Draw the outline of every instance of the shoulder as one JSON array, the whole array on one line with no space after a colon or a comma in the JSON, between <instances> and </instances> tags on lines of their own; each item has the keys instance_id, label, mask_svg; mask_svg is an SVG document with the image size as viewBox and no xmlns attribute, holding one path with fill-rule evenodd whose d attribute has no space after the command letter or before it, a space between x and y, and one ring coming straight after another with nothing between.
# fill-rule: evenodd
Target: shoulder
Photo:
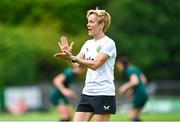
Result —
<instances>
[{"instance_id":1,"label":"shoulder","mask_svg":"<svg viewBox=\"0 0 180 122\"><path fill-rule=\"evenodd\" d=\"M128 71L132 71L137 70L137 67L133 65L129 66L127 68Z\"/></svg>"},{"instance_id":2,"label":"shoulder","mask_svg":"<svg viewBox=\"0 0 180 122\"><path fill-rule=\"evenodd\" d=\"M67 68L63 71L66 72L71 72L73 70L71 68Z\"/></svg>"},{"instance_id":3,"label":"shoulder","mask_svg":"<svg viewBox=\"0 0 180 122\"><path fill-rule=\"evenodd\" d=\"M94 39L90 39L84 42L86 43L83 44L88 44L92 43Z\"/></svg>"},{"instance_id":4,"label":"shoulder","mask_svg":"<svg viewBox=\"0 0 180 122\"><path fill-rule=\"evenodd\" d=\"M92 46L90 45L93 45L93 39L92 39L85 41L82 47L82 49L84 49Z\"/></svg>"},{"instance_id":5,"label":"shoulder","mask_svg":"<svg viewBox=\"0 0 180 122\"><path fill-rule=\"evenodd\" d=\"M105 36L100 42L103 47L105 48L116 49L115 43L112 39L107 36Z\"/></svg>"},{"instance_id":6,"label":"shoulder","mask_svg":"<svg viewBox=\"0 0 180 122\"><path fill-rule=\"evenodd\" d=\"M67 76L71 74L74 74L74 72L71 68L67 68L66 70L65 68L64 74Z\"/></svg>"},{"instance_id":7,"label":"shoulder","mask_svg":"<svg viewBox=\"0 0 180 122\"><path fill-rule=\"evenodd\" d=\"M107 43L110 44L115 45L115 41L109 37L107 36L105 36L104 41L106 41L106 45Z\"/></svg>"},{"instance_id":8,"label":"shoulder","mask_svg":"<svg viewBox=\"0 0 180 122\"><path fill-rule=\"evenodd\" d=\"M140 72L140 69L139 71L138 67L131 65L133 66L129 66L127 69L127 73L131 74Z\"/></svg>"}]
</instances>

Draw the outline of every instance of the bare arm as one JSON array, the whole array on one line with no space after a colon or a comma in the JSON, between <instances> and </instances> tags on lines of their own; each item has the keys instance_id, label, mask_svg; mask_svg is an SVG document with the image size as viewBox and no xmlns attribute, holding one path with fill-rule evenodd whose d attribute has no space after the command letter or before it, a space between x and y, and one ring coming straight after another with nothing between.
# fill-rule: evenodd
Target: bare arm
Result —
<instances>
[{"instance_id":1,"label":"bare arm","mask_svg":"<svg viewBox=\"0 0 180 122\"><path fill-rule=\"evenodd\" d=\"M80 64L76 62L77 63L74 63L70 60L68 60L68 64L73 68L79 67ZM84 53L82 53L80 52L76 57L83 59L84 59Z\"/></svg>"},{"instance_id":2,"label":"bare arm","mask_svg":"<svg viewBox=\"0 0 180 122\"><path fill-rule=\"evenodd\" d=\"M84 58L76 57L76 62L80 64L80 65L91 69L96 70L101 66L108 60L109 56L107 54L103 53L99 53L95 60L85 60Z\"/></svg>"},{"instance_id":3,"label":"bare arm","mask_svg":"<svg viewBox=\"0 0 180 122\"><path fill-rule=\"evenodd\" d=\"M137 76L134 74L133 73L130 77L130 80L128 82L124 84L119 88L119 92L122 94L123 94L129 89L137 85L139 81Z\"/></svg>"},{"instance_id":4,"label":"bare arm","mask_svg":"<svg viewBox=\"0 0 180 122\"><path fill-rule=\"evenodd\" d=\"M62 92L62 94L68 97L70 97L74 99L76 99L77 96L76 95L74 91L70 89L65 87L64 84L64 82L66 78L64 74L59 74L61 75L57 75L54 79L53 82L56 87Z\"/></svg>"},{"instance_id":5,"label":"bare arm","mask_svg":"<svg viewBox=\"0 0 180 122\"><path fill-rule=\"evenodd\" d=\"M62 93L64 88L65 89L64 85L63 84L63 83L65 80L66 79L64 74L60 74L56 76L53 81L54 84Z\"/></svg>"},{"instance_id":6,"label":"bare arm","mask_svg":"<svg viewBox=\"0 0 180 122\"><path fill-rule=\"evenodd\" d=\"M103 53L99 53L95 60L86 60L84 59L84 55L81 51L76 57L72 55L71 51L73 47L73 44L72 44L69 46L67 38L63 36L62 38L61 36L61 42L59 42L60 50L61 48L62 53L57 53L53 56L57 58L67 59L69 64L73 67L78 66L78 64L84 67L85 67L95 70L99 68L101 66L108 60L109 56L107 54ZM71 59L72 61L75 57L75 61L79 64L73 63L71 61Z\"/></svg>"}]
</instances>

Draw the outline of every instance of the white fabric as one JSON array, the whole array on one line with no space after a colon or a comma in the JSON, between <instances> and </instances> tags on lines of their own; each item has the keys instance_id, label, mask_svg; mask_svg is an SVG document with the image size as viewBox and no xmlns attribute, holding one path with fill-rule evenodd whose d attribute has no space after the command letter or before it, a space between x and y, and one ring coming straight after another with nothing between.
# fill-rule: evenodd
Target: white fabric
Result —
<instances>
[{"instance_id":1,"label":"white fabric","mask_svg":"<svg viewBox=\"0 0 180 122\"><path fill-rule=\"evenodd\" d=\"M93 40L87 40L84 44L81 49L81 52L85 54L85 59L88 60L92 60L96 59L97 55L100 53L104 53L108 55L109 57L109 59L100 67L96 70L93 70L88 68L86 76L85 85L82 93L86 95L90 95L94 96L101 95L113 96L115 95L114 76L114 67L116 55L116 47L114 41L107 36L106 36L98 40L91 39Z\"/></svg>"}]
</instances>

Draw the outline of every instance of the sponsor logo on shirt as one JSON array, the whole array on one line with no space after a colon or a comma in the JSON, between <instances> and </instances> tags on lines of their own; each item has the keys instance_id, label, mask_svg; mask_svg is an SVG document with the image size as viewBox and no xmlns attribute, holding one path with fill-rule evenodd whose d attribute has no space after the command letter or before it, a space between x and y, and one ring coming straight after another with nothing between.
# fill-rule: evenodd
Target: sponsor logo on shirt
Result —
<instances>
[{"instance_id":1,"label":"sponsor logo on shirt","mask_svg":"<svg viewBox=\"0 0 180 122\"><path fill-rule=\"evenodd\" d=\"M110 110L110 106L109 105L107 106L104 105L104 110Z\"/></svg>"}]
</instances>

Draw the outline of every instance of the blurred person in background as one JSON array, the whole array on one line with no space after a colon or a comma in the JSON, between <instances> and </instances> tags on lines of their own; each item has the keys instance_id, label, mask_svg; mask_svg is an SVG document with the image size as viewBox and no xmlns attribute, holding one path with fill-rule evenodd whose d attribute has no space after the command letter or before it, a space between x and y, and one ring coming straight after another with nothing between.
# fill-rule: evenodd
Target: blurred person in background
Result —
<instances>
[{"instance_id":1,"label":"blurred person in background","mask_svg":"<svg viewBox=\"0 0 180 122\"><path fill-rule=\"evenodd\" d=\"M132 104L132 108L129 113L129 116L130 120L135 121L141 121L140 116L140 114L144 106L148 99L148 92L147 92L145 84L147 83L147 79L145 75L141 72L139 68L132 64L130 62L127 57L119 57L116 64L117 68L120 72L124 72L125 75L128 81L119 87L118 92L122 95L128 92L129 96L131 96L133 97Z\"/></svg>"},{"instance_id":2,"label":"blurred person in background","mask_svg":"<svg viewBox=\"0 0 180 122\"><path fill-rule=\"evenodd\" d=\"M70 102L71 98L72 100L76 100L77 99L77 95L74 90L70 88L70 85L74 82L74 78L78 75L81 75L84 71L85 70L81 67L77 67L73 68L66 68L63 73L59 74L60 75L55 76L54 81L53 79L54 86L53 88L50 96L52 104L54 105L59 113L61 119L59 120L63 122L66 121L71 121L72 119L72 106Z\"/></svg>"},{"instance_id":3,"label":"blurred person in background","mask_svg":"<svg viewBox=\"0 0 180 122\"><path fill-rule=\"evenodd\" d=\"M22 115L27 112L29 108L28 105L28 104L25 98L21 97L23 98L21 98L17 101L15 105L13 105L9 108L8 109L9 112L14 115Z\"/></svg>"},{"instance_id":4,"label":"blurred person in background","mask_svg":"<svg viewBox=\"0 0 180 122\"><path fill-rule=\"evenodd\" d=\"M116 49L115 42L109 37L105 34L111 22L111 18L108 12L101 10L98 9L94 10L89 10L87 13L88 24L87 22L88 35L94 38L86 41L82 47L78 55L77 56L73 56L71 51L73 43L69 47L68 41L66 37L62 37L59 43L60 47L62 51L61 53L57 53L53 56L57 58L67 59L72 66L72 67L81 66L88 68L87 71L85 83L80 100L75 113L74 120L76 122L80 121L82 122L86 121L90 121L93 116L94 121L101 121L105 122L110 120L111 114L115 114L116 110L115 90L114 81L114 67L116 56Z\"/></svg>"}]
</instances>

